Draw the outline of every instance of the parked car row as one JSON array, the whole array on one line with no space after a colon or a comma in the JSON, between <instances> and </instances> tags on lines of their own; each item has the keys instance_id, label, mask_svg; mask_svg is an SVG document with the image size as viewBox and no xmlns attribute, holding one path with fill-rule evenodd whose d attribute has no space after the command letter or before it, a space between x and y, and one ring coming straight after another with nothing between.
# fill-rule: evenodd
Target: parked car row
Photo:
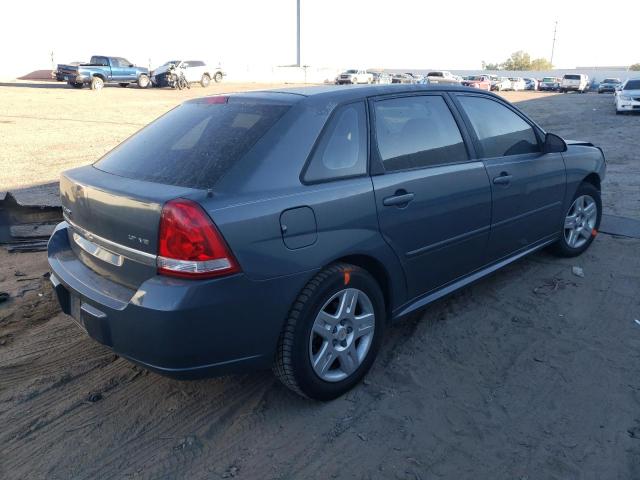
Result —
<instances>
[{"instance_id":1,"label":"parked car row","mask_svg":"<svg viewBox=\"0 0 640 480\"><path fill-rule=\"evenodd\" d=\"M193 60L175 60L167 62L157 69L151 72L145 67L139 67L122 57L116 57L95 55L86 63L59 64L52 74L58 81L64 81L76 88L82 88L88 84L92 90L101 90L105 84L117 84L124 88L134 84L141 88L146 88L150 86L170 86L169 75L183 75L188 83L199 83L204 87L208 86L212 79L216 82L221 82L225 74L220 67L214 68L208 67L205 62Z\"/></svg>"},{"instance_id":2,"label":"parked car row","mask_svg":"<svg viewBox=\"0 0 640 480\"><path fill-rule=\"evenodd\" d=\"M343 72L335 78L335 84L385 84L389 83L406 84L429 84L460 85L490 91L522 91L526 90L539 91L556 91L564 93L571 91L576 91L583 93L589 90L591 86L588 75L582 74L567 74L562 77L546 77L539 79L528 77L505 77L489 74L480 74L463 77L453 74L449 71L432 71L424 75L408 72L391 74L372 72L362 69L351 69ZM601 91L607 91L606 84Z\"/></svg>"}]
</instances>

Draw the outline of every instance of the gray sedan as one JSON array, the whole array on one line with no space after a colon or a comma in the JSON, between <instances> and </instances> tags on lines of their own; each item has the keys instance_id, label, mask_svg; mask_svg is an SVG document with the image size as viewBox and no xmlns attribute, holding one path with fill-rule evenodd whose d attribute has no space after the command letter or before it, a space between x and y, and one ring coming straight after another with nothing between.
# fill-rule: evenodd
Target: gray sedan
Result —
<instances>
[{"instance_id":1,"label":"gray sedan","mask_svg":"<svg viewBox=\"0 0 640 480\"><path fill-rule=\"evenodd\" d=\"M602 151L588 142L567 141L544 130L515 107L492 93L451 86L388 85L355 87L316 87L212 96L185 102L131 137L94 164L63 172L60 187L65 218L50 238L48 255L52 282L63 310L91 337L126 358L156 372L180 378L191 378L271 367L283 384L306 397L325 400L337 397L358 383L373 363L388 325L448 294L546 246L563 257L582 254L595 239L602 212L600 190L606 169Z\"/></svg>"}]
</instances>

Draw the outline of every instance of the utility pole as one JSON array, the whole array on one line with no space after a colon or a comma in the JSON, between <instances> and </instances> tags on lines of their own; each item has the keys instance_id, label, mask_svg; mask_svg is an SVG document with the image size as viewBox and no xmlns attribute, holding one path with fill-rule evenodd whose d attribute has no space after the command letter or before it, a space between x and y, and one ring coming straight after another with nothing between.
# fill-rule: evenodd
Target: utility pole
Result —
<instances>
[{"instance_id":1,"label":"utility pole","mask_svg":"<svg viewBox=\"0 0 640 480\"><path fill-rule=\"evenodd\" d=\"M296 66L299 67L301 66L301 62L300 33L301 30L300 25L300 0L296 0L297 4L297 43L296 47L297 51L296 53L297 55Z\"/></svg>"},{"instance_id":2,"label":"utility pole","mask_svg":"<svg viewBox=\"0 0 640 480\"><path fill-rule=\"evenodd\" d=\"M553 69L553 62L555 46L556 41L556 37L558 21L555 21L554 25L554 29L551 54L550 62Z\"/></svg>"}]
</instances>

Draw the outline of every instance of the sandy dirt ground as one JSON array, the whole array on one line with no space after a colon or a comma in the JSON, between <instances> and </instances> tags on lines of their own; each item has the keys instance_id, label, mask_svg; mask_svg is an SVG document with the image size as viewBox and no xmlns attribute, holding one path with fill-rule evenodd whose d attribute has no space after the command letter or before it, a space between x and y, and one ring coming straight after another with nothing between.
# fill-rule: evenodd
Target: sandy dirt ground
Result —
<instances>
[{"instance_id":1,"label":"sandy dirt ground","mask_svg":"<svg viewBox=\"0 0 640 480\"><path fill-rule=\"evenodd\" d=\"M0 289L12 297L0 307L0 479L232 478L249 479L469 479L640 479L640 325L633 320L640 319L640 240L600 235L587 253L577 259L558 259L543 251L430 306L427 310L390 328L379 357L364 383L331 404L306 401L285 389L267 371L187 383L167 379L130 364L87 337L57 307L48 283L46 257L41 253L9 254L0 248ZM2 153L0 175L18 185L55 179L58 169L88 162L179 101L180 93L105 89L99 98L89 91L0 87L0 143ZM592 140L603 147L610 163L604 198L606 212L640 218L639 163L636 144L640 130L640 117L615 116L611 96L506 94L545 128L566 137ZM97 103L101 107L96 126L74 119L91 119ZM78 156L67 159L62 150L71 146ZM584 278L573 275L572 266L583 267ZM202 89L193 89L185 95L201 94Z\"/></svg>"}]
</instances>

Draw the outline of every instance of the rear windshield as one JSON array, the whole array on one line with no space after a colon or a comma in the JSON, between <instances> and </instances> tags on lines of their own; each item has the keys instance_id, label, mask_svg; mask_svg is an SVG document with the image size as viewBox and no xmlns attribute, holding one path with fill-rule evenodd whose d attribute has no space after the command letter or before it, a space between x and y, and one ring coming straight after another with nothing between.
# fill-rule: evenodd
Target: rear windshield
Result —
<instances>
[{"instance_id":1,"label":"rear windshield","mask_svg":"<svg viewBox=\"0 0 640 480\"><path fill-rule=\"evenodd\" d=\"M551 77L544 77L542 81L545 83L553 83L557 81L555 78Z\"/></svg>"},{"instance_id":2,"label":"rear windshield","mask_svg":"<svg viewBox=\"0 0 640 480\"><path fill-rule=\"evenodd\" d=\"M624 87L624 90L640 90L640 80L630 80L629 82L628 80Z\"/></svg>"},{"instance_id":3,"label":"rear windshield","mask_svg":"<svg viewBox=\"0 0 640 480\"><path fill-rule=\"evenodd\" d=\"M141 180L200 189L210 188L237 162L248 152L251 148L278 120L291 106L230 97L227 104L225 97L210 97L196 101L192 101L179 106L149 125L107 154L93 166L99 169L117 175Z\"/></svg>"},{"instance_id":4,"label":"rear windshield","mask_svg":"<svg viewBox=\"0 0 640 480\"><path fill-rule=\"evenodd\" d=\"M580 75L564 75L564 79L571 80L579 80L581 79Z\"/></svg>"},{"instance_id":5,"label":"rear windshield","mask_svg":"<svg viewBox=\"0 0 640 480\"><path fill-rule=\"evenodd\" d=\"M432 77L442 77L444 76L443 72L429 72L427 75L427 76Z\"/></svg>"}]
</instances>

